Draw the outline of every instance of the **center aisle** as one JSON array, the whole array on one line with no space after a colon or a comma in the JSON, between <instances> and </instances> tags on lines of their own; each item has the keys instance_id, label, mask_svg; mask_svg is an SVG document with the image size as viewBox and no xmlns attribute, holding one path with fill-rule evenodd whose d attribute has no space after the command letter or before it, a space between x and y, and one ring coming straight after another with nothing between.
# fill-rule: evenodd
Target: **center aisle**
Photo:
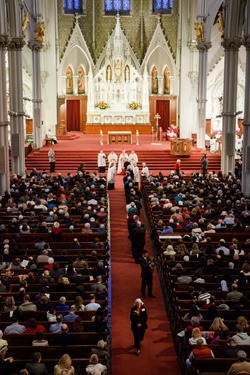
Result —
<instances>
[{"instance_id":1,"label":"center aisle","mask_svg":"<svg viewBox=\"0 0 250 375\"><path fill-rule=\"evenodd\" d=\"M154 299L147 297L143 299L149 315L148 326L142 346L140 355L136 357L133 345L133 335L130 329L130 310L133 305L136 298L141 297L140 289L141 285L140 270L140 266L134 262L131 252L131 246L128 237L125 203L125 196L123 186L123 176L117 176L116 181L115 190L109 191L110 203L111 252L112 298L112 375L123 375L144 373L142 375L151 375L169 373L173 375L179 375L180 372L163 300L159 281L156 272L154 274L153 289ZM146 248L150 250L150 241L147 234L147 239ZM142 213L141 216L143 222Z\"/></svg>"}]
</instances>

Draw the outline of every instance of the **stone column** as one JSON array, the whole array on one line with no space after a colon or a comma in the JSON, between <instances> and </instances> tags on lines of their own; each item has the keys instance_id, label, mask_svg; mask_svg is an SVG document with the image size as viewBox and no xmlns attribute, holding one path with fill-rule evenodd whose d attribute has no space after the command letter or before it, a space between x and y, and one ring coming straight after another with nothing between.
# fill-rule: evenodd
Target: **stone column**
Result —
<instances>
[{"instance_id":1,"label":"stone column","mask_svg":"<svg viewBox=\"0 0 250 375\"><path fill-rule=\"evenodd\" d=\"M24 41L22 37L11 37L11 40L8 46L9 68L9 84L10 106L9 114L10 118L11 138L11 150L12 172L14 174L23 175L25 172L25 151L24 147L25 143L24 134L24 122L23 99L23 88L22 65L22 49L24 45Z\"/></svg>"},{"instance_id":2,"label":"stone column","mask_svg":"<svg viewBox=\"0 0 250 375\"><path fill-rule=\"evenodd\" d=\"M32 88L33 96L32 100L33 104L33 137L34 149L42 147L42 143L43 139L42 139L41 116L41 102L42 104L41 95L41 79L40 56L40 52L42 48L42 43L39 41L28 41L28 45L32 52L32 61L33 79L32 84L33 82L33 90Z\"/></svg>"},{"instance_id":3,"label":"stone column","mask_svg":"<svg viewBox=\"0 0 250 375\"><path fill-rule=\"evenodd\" d=\"M21 3L14 0L9 0L6 4L8 28L10 40L8 45L9 91L10 102L9 105L10 127L11 133L11 165L13 174L23 175L25 172L25 151L24 147L25 143L24 134L24 121L23 98L22 53L22 49L25 43L23 37L22 26Z\"/></svg>"},{"instance_id":4,"label":"stone column","mask_svg":"<svg viewBox=\"0 0 250 375\"><path fill-rule=\"evenodd\" d=\"M6 77L6 64L5 60L8 42L9 42L8 35L0 35L0 194L3 194L4 191L9 190L10 186L9 160L9 154L8 131L8 124L9 126L7 111L7 100ZM4 11L3 13L1 9L2 15L4 15Z\"/></svg>"},{"instance_id":5,"label":"stone column","mask_svg":"<svg viewBox=\"0 0 250 375\"><path fill-rule=\"evenodd\" d=\"M198 96L197 100L198 106L198 118L197 141L197 147L205 150L205 140L206 118L206 113L207 91L207 58L208 60L207 52L211 46L211 42L202 42L197 44L197 48L199 51L199 64L198 87Z\"/></svg>"},{"instance_id":6,"label":"stone column","mask_svg":"<svg viewBox=\"0 0 250 375\"><path fill-rule=\"evenodd\" d=\"M249 106L250 100L250 60L250 34L243 37L243 43L246 48L246 61L245 84L245 94L244 117L243 141L243 150L242 171L242 192L249 196L250 194L250 104Z\"/></svg>"},{"instance_id":7,"label":"stone column","mask_svg":"<svg viewBox=\"0 0 250 375\"><path fill-rule=\"evenodd\" d=\"M223 110L222 114L223 118L222 137L222 152L221 165L223 173L227 173L229 170L234 171L235 163L235 143L236 121L237 88L238 62L238 52L241 45L241 41L240 37L229 37L223 39L222 45L225 49L224 66L224 77L223 100Z\"/></svg>"}]
</instances>

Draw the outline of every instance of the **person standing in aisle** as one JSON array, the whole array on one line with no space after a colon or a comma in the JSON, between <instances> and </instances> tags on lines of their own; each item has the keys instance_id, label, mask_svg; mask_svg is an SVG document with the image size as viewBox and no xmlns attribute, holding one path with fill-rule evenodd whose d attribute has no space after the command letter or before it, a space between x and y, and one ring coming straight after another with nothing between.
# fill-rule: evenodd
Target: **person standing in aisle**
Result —
<instances>
[{"instance_id":1,"label":"person standing in aisle","mask_svg":"<svg viewBox=\"0 0 250 375\"><path fill-rule=\"evenodd\" d=\"M175 166L175 173L180 176L181 172L181 160L179 159L177 159Z\"/></svg>"},{"instance_id":2,"label":"person standing in aisle","mask_svg":"<svg viewBox=\"0 0 250 375\"><path fill-rule=\"evenodd\" d=\"M208 165L208 161L207 156L205 153L200 160L202 173L204 177L207 173Z\"/></svg>"},{"instance_id":3,"label":"person standing in aisle","mask_svg":"<svg viewBox=\"0 0 250 375\"><path fill-rule=\"evenodd\" d=\"M104 173L106 168L106 156L102 149L98 155L98 169L99 173Z\"/></svg>"},{"instance_id":4,"label":"person standing in aisle","mask_svg":"<svg viewBox=\"0 0 250 375\"><path fill-rule=\"evenodd\" d=\"M118 157L116 153L113 151L112 150L108 156L109 168L113 162L115 166L115 168L118 160Z\"/></svg>"},{"instance_id":5,"label":"person standing in aisle","mask_svg":"<svg viewBox=\"0 0 250 375\"><path fill-rule=\"evenodd\" d=\"M133 333L134 337L134 344L136 351L135 355L136 353L137 357L140 353L141 347L141 341L143 341L146 329L148 328L147 322L148 318L147 310L143 302L140 298L136 298L134 305L131 309L130 313L131 329Z\"/></svg>"},{"instance_id":6,"label":"person standing in aisle","mask_svg":"<svg viewBox=\"0 0 250 375\"><path fill-rule=\"evenodd\" d=\"M107 177L108 190L113 190L115 187L116 169L116 167L114 162L112 162L108 169L107 176Z\"/></svg>"},{"instance_id":7,"label":"person standing in aisle","mask_svg":"<svg viewBox=\"0 0 250 375\"><path fill-rule=\"evenodd\" d=\"M154 262L152 261L148 255L148 250L144 249L142 255L143 256L139 259L139 263L141 267L141 276L142 280L141 287L141 293L143 298L145 297L146 289L147 286L148 290L148 296L152 298L154 297L152 293L153 281L153 274L155 266Z\"/></svg>"},{"instance_id":8,"label":"person standing in aisle","mask_svg":"<svg viewBox=\"0 0 250 375\"><path fill-rule=\"evenodd\" d=\"M56 159L55 152L52 147L51 147L48 153L49 160L50 166L50 172L54 172L55 170L55 165Z\"/></svg>"}]
</instances>

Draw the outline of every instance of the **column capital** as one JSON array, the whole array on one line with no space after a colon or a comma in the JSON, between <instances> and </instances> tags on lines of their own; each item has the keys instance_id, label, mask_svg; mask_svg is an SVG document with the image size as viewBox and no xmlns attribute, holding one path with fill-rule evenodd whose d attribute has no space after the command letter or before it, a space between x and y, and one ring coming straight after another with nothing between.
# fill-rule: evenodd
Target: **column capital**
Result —
<instances>
[{"instance_id":1,"label":"column capital","mask_svg":"<svg viewBox=\"0 0 250 375\"><path fill-rule=\"evenodd\" d=\"M11 38L8 44L8 50L22 50L22 49L25 44L25 42L23 38L21 37L15 37Z\"/></svg>"},{"instance_id":2,"label":"column capital","mask_svg":"<svg viewBox=\"0 0 250 375\"><path fill-rule=\"evenodd\" d=\"M250 35L245 35L242 40L242 44L245 46L246 50L248 50L249 52L250 48Z\"/></svg>"},{"instance_id":3,"label":"column capital","mask_svg":"<svg viewBox=\"0 0 250 375\"><path fill-rule=\"evenodd\" d=\"M8 34L4 34L0 35L0 49L6 49L8 47L10 40L10 39Z\"/></svg>"},{"instance_id":4,"label":"column capital","mask_svg":"<svg viewBox=\"0 0 250 375\"><path fill-rule=\"evenodd\" d=\"M197 43L197 46L196 46L200 53L201 52L206 52L211 48L212 44L211 42L200 42L202 43Z\"/></svg>"},{"instance_id":5,"label":"column capital","mask_svg":"<svg viewBox=\"0 0 250 375\"><path fill-rule=\"evenodd\" d=\"M242 43L241 38L239 37L233 37L229 38L224 38L224 39L221 43L221 44L224 48L224 49L228 51L232 51L237 52L239 49Z\"/></svg>"},{"instance_id":6,"label":"column capital","mask_svg":"<svg viewBox=\"0 0 250 375\"><path fill-rule=\"evenodd\" d=\"M0 127L7 127L9 125L9 121L0 121Z\"/></svg>"},{"instance_id":7,"label":"column capital","mask_svg":"<svg viewBox=\"0 0 250 375\"><path fill-rule=\"evenodd\" d=\"M38 52L40 52L43 46L42 42L34 40L30 40L28 43L28 47L33 51Z\"/></svg>"}]
</instances>

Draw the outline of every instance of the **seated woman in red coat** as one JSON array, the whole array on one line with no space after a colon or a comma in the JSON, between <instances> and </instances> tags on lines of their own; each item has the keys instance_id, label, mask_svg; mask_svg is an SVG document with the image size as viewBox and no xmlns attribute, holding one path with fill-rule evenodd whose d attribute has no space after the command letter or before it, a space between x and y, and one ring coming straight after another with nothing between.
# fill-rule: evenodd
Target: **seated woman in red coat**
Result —
<instances>
[{"instance_id":1,"label":"seated woman in red coat","mask_svg":"<svg viewBox=\"0 0 250 375\"><path fill-rule=\"evenodd\" d=\"M46 332L46 331L45 327L41 324L37 323L36 319L34 318L29 318L28 321L27 327L25 333L32 334L34 334L38 332L39 331Z\"/></svg>"}]
</instances>

